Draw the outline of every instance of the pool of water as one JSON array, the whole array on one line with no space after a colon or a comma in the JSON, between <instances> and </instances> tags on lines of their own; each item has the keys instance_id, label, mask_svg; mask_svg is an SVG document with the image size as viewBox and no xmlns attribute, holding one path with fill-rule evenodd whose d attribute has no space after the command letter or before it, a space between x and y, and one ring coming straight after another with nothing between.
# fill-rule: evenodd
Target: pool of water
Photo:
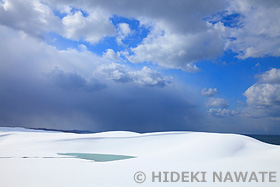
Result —
<instances>
[{"instance_id":1,"label":"pool of water","mask_svg":"<svg viewBox=\"0 0 280 187\"><path fill-rule=\"evenodd\" d=\"M76 158L90 160L97 162L105 162L121 160L134 158L137 158L133 156L119 155L105 154L101 154L83 153L57 153L58 155L69 156Z\"/></svg>"}]
</instances>

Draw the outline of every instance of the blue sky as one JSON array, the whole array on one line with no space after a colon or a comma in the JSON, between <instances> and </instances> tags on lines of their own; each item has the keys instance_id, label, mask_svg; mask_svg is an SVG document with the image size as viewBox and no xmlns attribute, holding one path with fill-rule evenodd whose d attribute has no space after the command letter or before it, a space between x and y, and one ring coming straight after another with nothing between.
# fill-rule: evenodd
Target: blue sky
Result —
<instances>
[{"instance_id":1,"label":"blue sky","mask_svg":"<svg viewBox=\"0 0 280 187\"><path fill-rule=\"evenodd\" d=\"M58 1L54 0L28 1L5 0L0 2L0 83L1 87L0 98L0 126L14 126L101 131L116 130L127 130L140 132L176 130L267 134L280 134L280 50L280 24L279 1L269 0L244 1L239 0L181 1L164 0L140 1L123 0L119 1L83 0L78 3L68 0Z\"/></svg>"}]
</instances>

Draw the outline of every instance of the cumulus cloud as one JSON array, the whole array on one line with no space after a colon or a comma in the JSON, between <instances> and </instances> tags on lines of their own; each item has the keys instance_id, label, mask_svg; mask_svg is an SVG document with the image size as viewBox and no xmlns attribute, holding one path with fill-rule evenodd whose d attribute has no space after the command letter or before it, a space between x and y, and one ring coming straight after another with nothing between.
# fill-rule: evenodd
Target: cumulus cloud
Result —
<instances>
[{"instance_id":1,"label":"cumulus cloud","mask_svg":"<svg viewBox=\"0 0 280 187\"><path fill-rule=\"evenodd\" d=\"M248 106L249 107L245 108L244 114L250 117L258 117L256 118L265 117L269 117L273 119L275 119L279 118L280 114L280 84L279 73L280 73L279 69L273 68L271 70L267 71L262 74L258 76L259 78L258 82L253 85L246 90L243 94L247 99L246 100Z\"/></svg>"},{"instance_id":2,"label":"cumulus cloud","mask_svg":"<svg viewBox=\"0 0 280 187\"><path fill-rule=\"evenodd\" d=\"M208 90L205 88L204 87L201 91L201 95L209 97L211 97L219 93L217 89L217 88L212 89L214 88L209 88Z\"/></svg>"},{"instance_id":3,"label":"cumulus cloud","mask_svg":"<svg viewBox=\"0 0 280 187\"><path fill-rule=\"evenodd\" d=\"M170 68L179 68L186 71L191 72L198 72L199 70L197 66L192 63L202 60L209 59L214 59L217 55L222 54L222 42L220 37L214 32L210 30L203 31L195 33L175 34L163 29L162 30L157 28L150 33L144 40L141 44L136 47L131 49L134 54L129 56L128 55L128 60L135 63L146 62L155 62L163 67Z\"/></svg>"},{"instance_id":4,"label":"cumulus cloud","mask_svg":"<svg viewBox=\"0 0 280 187\"><path fill-rule=\"evenodd\" d=\"M61 25L58 17L55 16L52 11L47 5L42 3L39 1L21 1L5 0L2 2L0 2L0 24L19 30L21 30L30 35L38 37L43 37L43 32L47 32L51 31L60 32L61 28Z\"/></svg>"},{"instance_id":5,"label":"cumulus cloud","mask_svg":"<svg viewBox=\"0 0 280 187\"><path fill-rule=\"evenodd\" d=\"M166 87L170 82L167 77L162 76L161 74L145 66L140 70L133 70L126 68L124 65L114 63L107 65L103 65L98 68L97 73L101 73L110 79L115 81L118 82L126 83L131 82L141 85L151 87Z\"/></svg>"},{"instance_id":6,"label":"cumulus cloud","mask_svg":"<svg viewBox=\"0 0 280 187\"><path fill-rule=\"evenodd\" d=\"M280 69L272 68L271 70L267 71L261 75L259 77L259 82L267 83L274 84L272 83L279 84L280 84Z\"/></svg>"},{"instance_id":7,"label":"cumulus cloud","mask_svg":"<svg viewBox=\"0 0 280 187\"><path fill-rule=\"evenodd\" d=\"M113 0L104 1L102 0L81 0L77 2L70 0L47 0L52 4L62 5L60 4L68 5L70 4L75 7L79 7L85 9L96 7L101 7L115 15L131 18L136 18L140 20L150 20L152 22L160 22L167 27L174 31L183 33L187 31L194 32L200 31L201 29L205 29L206 25L201 20L203 17L224 9L227 5L227 2L220 0L210 0L203 3L194 0L184 1L162 0L145 1L131 0L122 0L121 3Z\"/></svg>"},{"instance_id":8,"label":"cumulus cloud","mask_svg":"<svg viewBox=\"0 0 280 187\"><path fill-rule=\"evenodd\" d=\"M208 112L212 115L216 117L225 117L234 116L238 113L236 111L228 109L223 109L225 108L221 109L222 108L217 109L213 108L210 108Z\"/></svg>"},{"instance_id":9,"label":"cumulus cloud","mask_svg":"<svg viewBox=\"0 0 280 187\"><path fill-rule=\"evenodd\" d=\"M220 33L208 26L206 22L202 21L205 16L210 15L225 8L226 4L223 0L213 0L201 3L194 0L188 1L173 1L169 0L161 1L134 1L122 0L122 4L115 1L103 1L97 0L93 1L83 0L78 3L71 1L63 1L49 0L50 4L71 5L86 10L92 9L95 7L99 7L110 14L139 20L141 25L151 29L147 37L139 44L135 47L130 48L133 54L127 56L128 60L135 63L146 62L151 62L156 63L163 67L181 69L190 72L198 72L199 70L195 63L200 60L210 59L214 59L223 52L223 43ZM128 24L124 23L120 23L117 27L116 42L121 45L123 40L132 33ZM75 35L71 34L72 39ZM84 32L78 32L82 34Z\"/></svg>"},{"instance_id":10,"label":"cumulus cloud","mask_svg":"<svg viewBox=\"0 0 280 187\"><path fill-rule=\"evenodd\" d=\"M274 84L276 85L265 83L261 84L256 84L247 89L244 94L247 98L247 104L252 105L258 106L262 106L279 105L280 103L280 84Z\"/></svg>"},{"instance_id":11,"label":"cumulus cloud","mask_svg":"<svg viewBox=\"0 0 280 187\"><path fill-rule=\"evenodd\" d=\"M133 33L134 32L130 29L129 24L125 23L120 23L119 25L118 23L117 30L117 35L116 40L119 45L123 45L123 40L127 37Z\"/></svg>"},{"instance_id":12,"label":"cumulus cloud","mask_svg":"<svg viewBox=\"0 0 280 187\"><path fill-rule=\"evenodd\" d=\"M200 69L194 64L186 64L186 67L185 65L184 70L190 73L196 73L200 71Z\"/></svg>"},{"instance_id":13,"label":"cumulus cloud","mask_svg":"<svg viewBox=\"0 0 280 187\"><path fill-rule=\"evenodd\" d=\"M113 36L115 33L115 29L113 25L110 21L109 18L110 14L109 14L104 11L100 9L95 9L92 11L88 12L88 16L84 16L82 12L81 11L77 11L73 14L71 13L66 16L62 19L62 22L64 27L63 36L69 39L80 41L81 40L89 42L93 44L98 42L103 38L107 36Z\"/></svg>"},{"instance_id":14,"label":"cumulus cloud","mask_svg":"<svg viewBox=\"0 0 280 187\"><path fill-rule=\"evenodd\" d=\"M209 97L208 101L205 103L207 107L214 107L216 108L211 108L208 110L208 114L209 114L212 116L219 118L224 118L232 116L234 116L238 113L237 112L233 110L227 109L226 108L230 106L227 100L223 98L214 98L213 96L219 93L217 89L218 88L208 88L210 89L203 88L201 91L201 95L208 97Z\"/></svg>"},{"instance_id":15,"label":"cumulus cloud","mask_svg":"<svg viewBox=\"0 0 280 187\"><path fill-rule=\"evenodd\" d=\"M62 18L62 19L53 13L57 9L50 5L48 1L42 2L38 0L34 0L30 1L25 0L21 1L6 0L2 3L0 3L0 22L1 24L15 29L20 30L32 36L43 38L46 33L50 32L54 32L68 39L79 41L82 40L94 44L98 42L107 36L111 36L115 35L115 28L110 19L111 14L99 8L88 9L87 15L84 15L81 10L76 10L69 5L62 6L58 6L58 10L67 15Z\"/></svg>"},{"instance_id":16,"label":"cumulus cloud","mask_svg":"<svg viewBox=\"0 0 280 187\"><path fill-rule=\"evenodd\" d=\"M279 56L279 26L279 3L276 1L245 1L241 0L233 1L209 1L202 3L195 1L189 1L185 2L179 1L152 1L154 2L144 1L139 2L131 1L122 1L121 5L114 2L106 3L96 0L91 4L97 4L106 9L122 16L133 17L140 20L143 25L148 25L153 27L147 38L137 47L132 48L134 54L127 57L133 62L144 62L151 61L164 67L173 68L180 68L188 72L188 65L201 60L209 59L213 59L222 54L223 50L231 50L237 53L239 58L244 59L250 57L259 57L268 55L275 56ZM214 24L202 20L212 14L216 14ZM224 12L223 16L219 12Z\"/></svg>"},{"instance_id":17,"label":"cumulus cloud","mask_svg":"<svg viewBox=\"0 0 280 187\"><path fill-rule=\"evenodd\" d=\"M225 39L225 49L229 49L237 53L237 57L241 59L245 59L251 57L276 56L280 56L280 29L280 21L279 23L280 15L280 5L279 1L271 0L266 1L264 0L251 1L249 0L237 0L235 1L230 1L228 6L224 15L218 14L215 17L216 20L212 20L215 24L215 28L220 31L223 35ZM231 18L229 22L227 18Z\"/></svg>"},{"instance_id":18,"label":"cumulus cloud","mask_svg":"<svg viewBox=\"0 0 280 187\"><path fill-rule=\"evenodd\" d=\"M210 98L206 104L206 106L211 107L227 108L229 105L228 101L223 98Z\"/></svg>"},{"instance_id":19,"label":"cumulus cloud","mask_svg":"<svg viewBox=\"0 0 280 187\"><path fill-rule=\"evenodd\" d=\"M0 14L0 20L2 24L13 28L20 29L29 34L36 35L42 35L46 32L55 32L69 39L78 41L82 40L95 44L107 36L112 36L116 34L116 40L121 45L123 40L133 32L127 23L120 23L117 27L117 33L109 18L113 15L117 15L129 17L133 17L141 21L141 24L148 24L143 20L148 19L155 29L148 36L143 44L132 49L135 55L130 57L131 61L135 62L152 61L165 67L180 68L188 71L195 72L199 70L195 65L191 66L189 64L201 59L214 58L222 52L222 44L218 35L209 28L200 20L205 16L218 10L225 5L220 1L208 1L204 3L215 6L202 5L196 1L181 2L167 1L163 3L159 1L150 2L146 1L128 1L124 0L121 4L114 1L81 1L77 3L70 1L46 1L44 4L37 0L31 1L13 1L7 0L1 5ZM55 9L67 15L61 19L53 13ZM147 58L141 58L142 53L146 53ZM190 16L195 13L196 17ZM85 16L83 12L88 13ZM162 31L165 34L161 35Z\"/></svg>"},{"instance_id":20,"label":"cumulus cloud","mask_svg":"<svg viewBox=\"0 0 280 187\"><path fill-rule=\"evenodd\" d=\"M17 1L5 0L0 5L0 23L6 26L23 31L28 34L41 37L47 32L54 32L66 38L78 41L82 40L93 44L97 43L107 36L115 36L117 43L121 44L124 39L132 33L132 31L127 23L120 23L116 29L109 19L114 15L135 19L140 21L141 25L147 26L150 30L147 37L139 44L129 49L134 53L126 56L129 60L136 63L143 62L151 62L156 63L163 67L170 68L179 68L185 71L192 72L200 71L195 63L202 60L215 59L217 56L222 55L224 50L231 50L237 53L239 58L244 59L250 57L260 57L268 55L275 56L280 56L279 35L280 20L279 2L271 0L267 1L259 1L239 0L233 1L211 0L202 3L194 0L188 1L173 1L169 0L141 1L122 0L122 4L111 0L112 1L93 0L95 1L83 0L77 2L69 0L46 0L44 3L38 0L28 1ZM55 14L55 10L65 14L61 17Z\"/></svg>"},{"instance_id":21,"label":"cumulus cloud","mask_svg":"<svg viewBox=\"0 0 280 187\"><path fill-rule=\"evenodd\" d=\"M258 107L265 106L280 105L280 70L275 68L273 68L270 70L265 72L261 75L259 77L259 81L255 84L250 87L244 92L244 96L248 97L247 98L247 104L250 105Z\"/></svg>"},{"instance_id":22,"label":"cumulus cloud","mask_svg":"<svg viewBox=\"0 0 280 187\"><path fill-rule=\"evenodd\" d=\"M108 64L100 66L99 66L96 72L96 73L100 73L104 75L108 78L117 82L121 82L124 83L132 81L132 78L129 76L127 68L123 65L115 63L110 63L112 64Z\"/></svg>"},{"instance_id":23,"label":"cumulus cloud","mask_svg":"<svg viewBox=\"0 0 280 187\"><path fill-rule=\"evenodd\" d=\"M112 60L115 62L119 62L122 61L121 55L123 54L119 52L116 53L114 50L110 49L108 49L103 53L103 57L107 59Z\"/></svg>"},{"instance_id":24,"label":"cumulus cloud","mask_svg":"<svg viewBox=\"0 0 280 187\"><path fill-rule=\"evenodd\" d=\"M130 75L136 83L143 85L154 87L164 87L168 85L169 83L169 82L166 77L164 77L159 73L151 69L146 66L145 66L139 71L135 71L129 72Z\"/></svg>"}]
</instances>

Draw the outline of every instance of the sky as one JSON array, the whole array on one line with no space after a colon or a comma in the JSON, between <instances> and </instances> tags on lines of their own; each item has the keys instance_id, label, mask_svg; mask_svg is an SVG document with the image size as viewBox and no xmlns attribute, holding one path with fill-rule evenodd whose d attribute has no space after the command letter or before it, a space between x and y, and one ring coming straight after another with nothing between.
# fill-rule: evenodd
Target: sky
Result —
<instances>
[{"instance_id":1,"label":"sky","mask_svg":"<svg viewBox=\"0 0 280 187\"><path fill-rule=\"evenodd\" d=\"M44 128L71 130L88 130L96 132L116 130L121 131L149 132L156 131L188 131L219 132L249 134L280 134L280 0L210 0L206 1L190 0L106 0L0 0L0 126Z\"/></svg>"}]
</instances>

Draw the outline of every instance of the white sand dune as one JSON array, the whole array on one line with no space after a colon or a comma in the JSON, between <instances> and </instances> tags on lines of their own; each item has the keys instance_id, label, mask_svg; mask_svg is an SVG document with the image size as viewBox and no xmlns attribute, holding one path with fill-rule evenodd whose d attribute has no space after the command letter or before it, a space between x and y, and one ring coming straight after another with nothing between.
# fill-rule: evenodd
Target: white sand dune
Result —
<instances>
[{"instance_id":1,"label":"white sand dune","mask_svg":"<svg viewBox=\"0 0 280 187\"><path fill-rule=\"evenodd\" d=\"M154 186L197 186L234 187L238 186L265 187L280 187L280 146L267 144L245 136L229 134L186 132L174 132L152 133L141 134L130 132L108 132L92 134L80 134L44 131L33 130L18 128L8 128L0 127L0 187L16 187L20 186L33 187L113 187ZM137 157L130 159L106 162L96 162L57 154L60 153L82 153L101 154L124 155ZM237 182L234 178L232 183L228 178L224 183L219 181L213 182L213 172L221 172L224 177L228 171L232 175L236 172L248 172L249 176L255 171L258 181L254 180L248 181L249 177L244 182ZM172 182L170 176L172 171L181 174L184 172L206 172L205 177L206 182L188 181L190 182L182 181L182 177L176 182ZM134 173L141 171L146 174L146 181L140 184L136 183L134 179ZM167 177L168 182L163 182L165 174L161 173L161 183L158 178L154 178L155 182L152 181L152 172L157 175L161 172L168 172ZM273 172L272 175L277 175L269 182L269 174L264 175L263 182L261 176L258 172ZM143 180L142 175L138 179Z\"/></svg>"}]
</instances>

